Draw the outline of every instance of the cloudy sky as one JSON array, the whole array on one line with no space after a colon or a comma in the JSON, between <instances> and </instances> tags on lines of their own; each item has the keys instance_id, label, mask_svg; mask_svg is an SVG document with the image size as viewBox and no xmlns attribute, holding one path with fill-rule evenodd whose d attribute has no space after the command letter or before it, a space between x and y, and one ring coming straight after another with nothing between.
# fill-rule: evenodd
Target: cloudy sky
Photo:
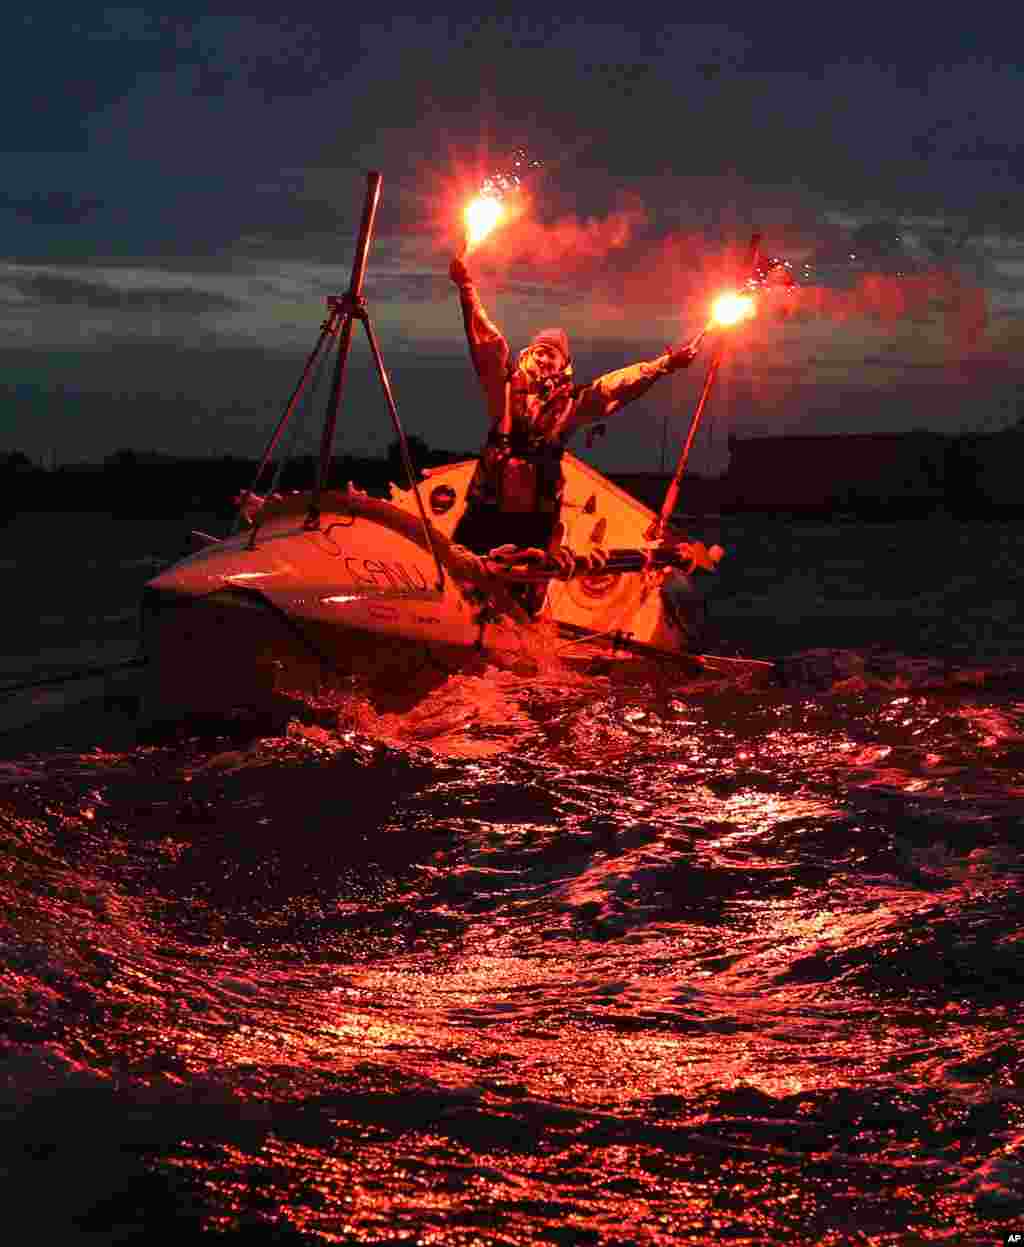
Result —
<instances>
[{"instance_id":1,"label":"cloudy sky","mask_svg":"<svg viewBox=\"0 0 1024 1247\"><path fill-rule=\"evenodd\" d=\"M212 2L213 11L49 6L0 19L4 179L0 193L0 451L18 448L39 459L92 460L123 446L190 454L257 453L317 337L326 295L344 291L369 168L381 170L385 184L366 292L406 428L438 446L470 450L481 440L484 420L447 271L462 195L521 147L538 163L522 196L523 214L472 257L482 295L516 347L537 327L561 323L570 334L580 378L653 355L697 329L731 258L757 226L769 251L790 260L802 286L784 308L769 307L733 341L698 466L723 466L725 433L998 428L1024 415L1024 90L1020 20L975 8L941 18L908 9L721 5L721 19L683 25L676 15L625 5L621 21L580 19L522 6L508 20L450 8L447 16L402 16L374 4L360 20L349 5L232 8ZM589 457L605 468L656 469L665 419L675 439L684 429L704 372L697 366L661 384L615 419ZM340 428L339 451L380 453L392 436L364 343L356 341ZM297 446L312 448L318 406Z\"/></svg>"}]
</instances>

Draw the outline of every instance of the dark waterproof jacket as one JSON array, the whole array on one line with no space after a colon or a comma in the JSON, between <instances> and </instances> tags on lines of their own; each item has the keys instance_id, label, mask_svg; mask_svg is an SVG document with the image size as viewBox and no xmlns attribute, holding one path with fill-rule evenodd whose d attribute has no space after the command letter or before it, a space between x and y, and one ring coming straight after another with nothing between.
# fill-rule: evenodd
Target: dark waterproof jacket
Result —
<instances>
[{"instance_id":1,"label":"dark waterproof jacket","mask_svg":"<svg viewBox=\"0 0 1024 1247\"><path fill-rule=\"evenodd\" d=\"M681 366L670 353L614 371L584 385L564 384L545 397L531 390L526 375L512 361L508 342L489 317L472 282L460 285L460 298L471 356L486 397L490 423L488 442L483 451L469 493L469 506L494 508L502 512L558 513L562 490L561 457L569 438L578 430L606 419L630 402L644 395L657 380Z\"/></svg>"}]
</instances>

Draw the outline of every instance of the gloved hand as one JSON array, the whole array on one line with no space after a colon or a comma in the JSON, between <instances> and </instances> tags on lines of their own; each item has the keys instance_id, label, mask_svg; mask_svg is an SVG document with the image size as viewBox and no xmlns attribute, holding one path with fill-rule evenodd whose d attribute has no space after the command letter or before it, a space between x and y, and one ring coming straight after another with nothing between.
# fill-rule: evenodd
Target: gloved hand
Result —
<instances>
[{"instance_id":1,"label":"gloved hand","mask_svg":"<svg viewBox=\"0 0 1024 1247\"><path fill-rule=\"evenodd\" d=\"M669 360L668 371L673 372L685 368L693 361L697 354L705 331L701 331L686 343L673 347L668 348Z\"/></svg>"},{"instance_id":2,"label":"gloved hand","mask_svg":"<svg viewBox=\"0 0 1024 1247\"><path fill-rule=\"evenodd\" d=\"M268 499L248 490L243 490L231 500L238 508L241 515L250 528L255 522L256 518Z\"/></svg>"},{"instance_id":3,"label":"gloved hand","mask_svg":"<svg viewBox=\"0 0 1024 1247\"><path fill-rule=\"evenodd\" d=\"M507 563L528 562L543 562L545 557L544 552L538 548L520 546L513 543L507 543L489 551L488 557L494 561Z\"/></svg>"},{"instance_id":4,"label":"gloved hand","mask_svg":"<svg viewBox=\"0 0 1024 1247\"><path fill-rule=\"evenodd\" d=\"M575 556L571 548L564 545L556 549L548 549L548 559L558 568L557 575L559 579L568 580L572 577L576 564Z\"/></svg>"},{"instance_id":5,"label":"gloved hand","mask_svg":"<svg viewBox=\"0 0 1024 1247\"><path fill-rule=\"evenodd\" d=\"M461 289L467 285L471 284L471 277L468 269L463 259L460 255L456 255L452 259L449 270L449 274L450 278L454 284Z\"/></svg>"}]
</instances>

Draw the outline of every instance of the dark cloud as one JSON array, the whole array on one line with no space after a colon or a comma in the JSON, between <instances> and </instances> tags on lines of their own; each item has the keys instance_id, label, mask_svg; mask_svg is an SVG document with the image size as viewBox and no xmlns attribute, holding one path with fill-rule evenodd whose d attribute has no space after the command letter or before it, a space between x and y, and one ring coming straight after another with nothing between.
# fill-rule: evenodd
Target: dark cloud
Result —
<instances>
[{"instance_id":1,"label":"dark cloud","mask_svg":"<svg viewBox=\"0 0 1024 1247\"><path fill-rule=\"evenodd\" d=\"M260 235L265 247L328 258L347 235L355 169L382 167L389 182L381 230L408 228L410 216L429 219L431 193L457 153L483 161L523 141L546 160L545 203L553 214L605 215L622 187L664 172L695 180L689 211L723 217L754 213L766 187L788 188L789 211L803 213L818 196L863 205L866 199L971 204L990 197L986 213L1007 213L1019 199L1019 143L1014 118L1022 112L1021 81L992 35L983 53L984 32L886 16L878 31L868 19L840 25L806 12L782 32L770 14L755 7L733 11L727 23L679 23L630 16L604 22L524 9L504 19L459 12L423 17L290 8L288 17L254 18L217 5L217 15L110 10L90 15L47 12L8 33L7 116L20 116L17 141L23 151L89 150L93 197L125 205L125 221L103 213L108 253L128 228L147 253L218 251L247 236ZM700 179L721 180L704 199L698 193ZM649 204L653 220L666 204Z\"/></svg>"},{"instance_id":2,"label":"dark cloud","mask_svg":"<svg viewBox=\"0 0 1024 1247\"><path fill-rule=\"evenodd\" d=\"M93 115L129 92L145 74L173 64L183 52L169 21L146 15L140 10L106 10L99 12L55 6L5 18L3 72L0 76L0 104L6 118L19 117L20 124L5 127L4 148L9 152L74 152L88 149L89 125Z\"/></svg>"},{"instance_id":3,"label":"dark cloud","mask_svg":"<svg viewBox=\"0 0 1024 1247\"><path fill-rule=\"evenodd\" d=\"M66 152L87 150L97 117L127 97L164 92L222 103L233 88L275 99L309 91L311 84L344 71L348 56L359 50L351 38L340 38L349 15L324 30L287 15L259 19L219 4L215 15L198 6L177 5L178 13L148 12L144 5L101 8L59 4L5 17L0 99L6 117L20 117L20 125L7 126L3 145L7 151Z\"/></svg>"},{"instance_id":4,"label":"dark cloud","mask_svg":"<svg viewBox=\"0 0 1024 1247\"><path fill-rule=\"evenodd\" d=\"M29 275L12 275L7 280L18 292L35 300L56 304L84 306L98 310L203 312L239 308L241 303L222 295L205 291L176 288L137 288L119 287L55 273L36 273Z\"/></svg>"},{"instance_id":5,"label":"dark cloud","mask_svg":"<svg viewBox=\"0 0 1024 1247\"><path fill-rule=\"evenodd\" d=\"M606 22L520 5L513 17L491 17L475 6L424 16L295 3L285 15L259 16L230 0L209 9L194 0L169 13L133 8L54 7L4 21L0 99L7 123L5 196L0 196L0 252L24 262L7 273L6 343L32 339L21 372L49 378L55 348L79 341L77 307L129 313L64 370L91 394L87 423L128 445L143 405L126 393L106 418L103 388L122 375L143 394L153 377L182 388L181 410L221 412L200 430L190 417L176 430L169 390L149 404L166 415L166 437L194 438L195 448L247 450L269 394L285 396L294 380L287 327L308 321L311 347L323 308L310 305L344 288L369 168L382 169L386 180L366 290L398 388L451 411L463 445L476 441L481 414L446 273L459 202L453 188L492 169L520 144L541 161L528 231L506 234L504 254L479 261L484 288L517 333L544 307L543 324L578 315L616 367L634 356L615 336L645 340L653 301L692 319L727 247L760 227L773 254L817 259L813 291L799 297L783 356L818 317L834 317L844 348L818 370L760 354L750 369L767 380L790 367L809 381L784 397L779 419L899 422L905 387L922 397L927 376L908 346L907 379L876 405L852 376L841 395L835 379L847 366L878 384L880 348L874 339L857 346L866 315L911 325L944 315L957 350L979 351L1010 320L1022 279L1012 247L991 263L971 248L988 230L1019 231L1023 216L1020 126L1024 94L1012 38L967 13L936 21L889 8L839 21L828 7L785 18L763 6L734 6L719 20L697 24L625 11ZM231 311L217 326L262 349L237 356L198 314L183 341L142 349L161 312L201 313ZM922 279L936 268L965 274L932 300L895 284L898 272ZM65 406L43 402L24 427L69 429ZM954 402L937 385L925 404L941 424ZM935 228L895 238L913 213L935 218ZM402 410L412 429L437 444L428 416ZM354 372L351 397L376 402L374 386ZM743 403L723 385L715 405L736 415ZM998 316L988 315L980 287L1000 294ZM639 206L621 231L624 196ZM446 317L432 307L451 298L449 350ZM747 415L757 424L764 404L755 394ZM630 438L608 438L612 462ZM668 390L658 389L648 410L660 411Z\"/></svg>"},{"instance_id":6,"label":"dark cloud","mask_svg":"<svg viewBox=\"0 0 1024 1247\"><path fill-rule=\"evenodd\" d=\"M939 360L933 361L923 361L904 358L897 358L884 356L866 355L859 361L862 365L872 367L879 367L887 369L941 370L949 367L948 361Z\"/></svg>"},{"instance_id":7,"label":"dark cloud","mask_svg":"<svg viewBox=\"0 0 1024 1247\"><path fill-rule=\"evenodd\" d=\"M421 273L415 273L378 275L374 281L374 291L375 297L408 301L434 303L451 301L452 287L446 273Z\"/></svg>"},{"instance_id":8,"label":"dark cloud","mask_svg":"<svg viewBox=\"0 0 1024 1247\"><path fill-rule=\"evenodd\" d=\"M460 37L443 43L429 27L421 39L436 44L430 57L407 47L411 32L388 47L396 68L385 84L369 77L360 96L373 125L365 135L346 127L323 155L380 159L382 149L398 168L442 163L453 143L473 150L520 138L540 148L570 185L586 170L600 171L607 184L668 169L694 177L738 172L737 191L764 184L791 184L831 196L863 198L865 186L876 194L927 199L938 193L963 201L1002 182L1009 192L1013 186L994 144L1017 141L1005 109L1023 90L1012 68L970 62L939 73L926 55L929 39L900 43L886 22L888 57L857 55L856 40L823 30L815 42L801 29L760 39L755 20L749 37L711 26L617 27L590 21L544 24L522 18L482 20ZM937 150L935 159L922 161L911 146L915 138L949 113L951 102L968 92L976 118L955 147ZM973 135L987 136L991 160L972 163L970 186L956 178L956 157Z\"/></svg>"},{"instance_id":9,"label":"dark cloud","mask_svg":"<svg viewBox=\"0 0 1024 1247\"><path fill-rule=\"evenodd\" d=\"M0 192L0 211L7 210L19 218L35 225L78 225L85 221L104 205L102 200L71 190L35 191L22 197L10 192Z\"/></svg>"}]
</instances>

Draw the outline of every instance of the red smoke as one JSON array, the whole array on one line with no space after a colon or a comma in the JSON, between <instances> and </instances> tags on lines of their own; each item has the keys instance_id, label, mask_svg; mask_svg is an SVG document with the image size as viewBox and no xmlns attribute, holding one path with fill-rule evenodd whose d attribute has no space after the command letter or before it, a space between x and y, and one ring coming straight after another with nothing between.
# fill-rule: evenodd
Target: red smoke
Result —
<instances>
[{"instance_id":1,"label":"red smoke","mask_svg":"<svg viewBox=\"0 0 1024 1247\"><path fill-rule=\"evenodd\" d=\"M605 217L564 216L548 222L538 218L537 204L524 188L509 200L510 217L470 257L471 270L499 286L509 282L571 283L575 299L583 299L590 315L608 323L624 323L638 313L649 317L653 309L678 320L680 332L692 331L705 321L712 298L726 288L742 283L746 236L723 248L698 231L651 238L648 213L637 196L627 198ZM840 323L867 319L887 326L908 319L924 323L941 317L947 340L959 355L978 349L988 323L986 291L950 270L936 270L905 275L866 271L835 274L846 286L798 284L788 289L765 290L760 297L759 319L792 317L796 322L824 318ZM451 247L452 222L459 219L467 191L478 182L465 174L449 182L435 210L438 226L444 221L445 247ZM766 250L771 252L770 230L765 239Z\"/></svg>"},{"instance_id":2,"label":"red smoke","mask_svg":"<svg viewBox=\"0 0 1024 1247\"><path fill-rule=\"evenodd\" d=\"M627 204L605 218L586 218L566 217L547 223L526 217L510 228L505 237L495 237L492 263L497 267L528 265L530 269L545 277L580 275L615 252L621 252L632 243L637 231L647 223L647 215L639 202Z\"/></svg>"},{"instance_id":3,"label":"red smoke","mask_svg":"<svg viewBox=\"0 0 1024 1247\"><path fill-rule=\"evenodd\" d=\"M875 273L862 273L852 288L838 290L822 286L798 286L778 300L780 312L802 320L824 317L840 322L867 318L888 326L907 318L924 323L936 316L943 318L946 338L961 351L970 350L978 344L988 324L987 298L984 289L964 282L957 274L947 271L936 271L930 273L900 276Z\"/></svg>"}]
</instances>

